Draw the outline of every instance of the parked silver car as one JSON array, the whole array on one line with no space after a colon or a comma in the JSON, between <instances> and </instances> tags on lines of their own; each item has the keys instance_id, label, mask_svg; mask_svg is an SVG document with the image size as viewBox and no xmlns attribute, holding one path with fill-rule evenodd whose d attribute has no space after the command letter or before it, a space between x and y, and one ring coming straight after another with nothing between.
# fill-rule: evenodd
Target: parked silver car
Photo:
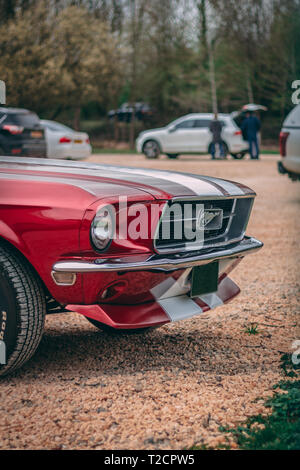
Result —
<instances>
[{"instance_id":1,"label":"parked silver car","mask_svg":"<svg viewBox=\"0 0 300 470\"><path fill-rule=\"evenodd\" d=\"M41 124L44 128L45 132L47 147L47 158L64 159L81 159L86 158L91 155L91 147L89 137L87 133L74 131L74 130L58 122L47 120L40 120Z\"/></svg>"}]
</instances>

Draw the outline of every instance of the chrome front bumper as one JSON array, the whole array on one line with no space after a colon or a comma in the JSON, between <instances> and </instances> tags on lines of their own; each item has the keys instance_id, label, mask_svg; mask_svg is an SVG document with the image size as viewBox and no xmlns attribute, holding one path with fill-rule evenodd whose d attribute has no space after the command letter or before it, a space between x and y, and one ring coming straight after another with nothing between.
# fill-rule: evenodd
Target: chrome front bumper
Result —
<instances>
[{"instance_id":1,"label":"chrome front bumper","mask_svg":"<svg viewBox=\"0 0 300 470\"><path fill-rule=\"evenodd\" d=\"M152 255L146 259L137 258L136 256L114 259L100 259L92 261L61 261L54 264L53 269L53 273L88 273L111 272L146 271L164 271L168 272L206 264L216 261L231 258L238 258L254 252L262 248L263 243L254 238L246 237L239 243L228 248L210 252L211 253L184 255L171 255L165 258L156 255Z\"/></svg>"}]
</instances>

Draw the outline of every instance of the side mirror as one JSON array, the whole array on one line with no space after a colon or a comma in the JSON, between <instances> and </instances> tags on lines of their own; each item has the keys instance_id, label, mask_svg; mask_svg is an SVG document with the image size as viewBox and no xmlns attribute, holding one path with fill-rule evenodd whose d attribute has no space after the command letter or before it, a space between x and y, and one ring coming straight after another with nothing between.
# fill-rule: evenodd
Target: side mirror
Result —
<instances>
[{"instance_id":1,"label":"side mirror","mask_svg":"<svg viewBox=\"0 0 300 470\"><path fill-rule=\"evenodd\" d=\"M168 132L171 133L175 132L176 130L176 126L171 126L170 128L169 126Z\"/></svg>"}]
</instances>

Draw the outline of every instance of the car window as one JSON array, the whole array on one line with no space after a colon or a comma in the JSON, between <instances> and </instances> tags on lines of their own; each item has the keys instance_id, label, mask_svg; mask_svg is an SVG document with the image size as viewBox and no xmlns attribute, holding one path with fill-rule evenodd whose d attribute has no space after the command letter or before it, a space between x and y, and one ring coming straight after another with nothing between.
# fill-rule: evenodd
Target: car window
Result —
<instances>
[{"instance_id":1,"label":"car window","mask_svg":"<svg viewBox=\"0 0 300 470\"><path fill-rule=\"evenodd\" d=\"M43 127L45 127L50 130L55 131L57 131L57 128L51 124L46 122L42 122Z\"/></svg>"},{"instance_id":2,"label":"car window","mask_svg":"<svg viewBox=\"0 0 300 470\"><path fill-rule=\"evenodd\" d=\"M198 128L209 128L211 121L212 120L206 119L197 119L195 122L195 127Z\"/></svg>"},{"instance_id":3,"label":"car window","mask_svg":"<svg viewBox=\"0 0 300 470\"><path fill-rule=\"evenodd\" d=\"M67 132L65 131L72 132L74 131L70 128L62 124L54 122L47 122L47 121L42 124L45 126L49 129L56 132L60 131Z\"/></svg>"},{"instance_id":4,"label":"car window","mask_svg":"<svg viewBox=\"0 0 300 470\"><path fill-rule=\"evenodd\" d=\"M17 113L12 115L12 121L16 124L21 126L27 128L35 127L40 125L40 121L38 117L35 113L30 112L28 113L23 113L17 114Z\"/></svg>"},{"instance_id":5,"label":"car window","mask_svg":"<svg viewBox=\"0 0 300 470\"><path fill-rule=\"evenodd\" d=\"M212 121L211 119L197 119L195 122L195 126L193 127L200 128L209 128ZM225 123L222 119L221 121L222 127L225 127Z\"/></svg>"},{"instance_id":6,"label":"car window","mask_svg":"<svg viewBox=\"0 0 300 470\"><path fill-rule=\"evenodd\" d=\"M176 125L176 129L192 129L194 127L195 121L195 120L190 119L188 120L182 121L182 122Z\"/></svg>"}]
</instances>

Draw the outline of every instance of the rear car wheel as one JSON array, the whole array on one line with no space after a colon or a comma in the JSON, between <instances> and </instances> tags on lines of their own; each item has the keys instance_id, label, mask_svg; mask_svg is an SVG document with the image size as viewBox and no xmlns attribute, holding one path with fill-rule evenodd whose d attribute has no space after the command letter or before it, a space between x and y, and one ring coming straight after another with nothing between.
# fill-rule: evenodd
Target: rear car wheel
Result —
<instances>
[{"instance_id":1,"label":"rear car wheel","mask_svg":"<svg viewBox=\"0 0 300 470\"><path fill-rule=\"evenodd\" d=\"M5 152L3 148L0 146L0 156L5 156Z\"/></svg>"},{"instance_id":2,"label":"rear car wheel","mask_svg":"<svg viewBox=\"0 0 300 470\"><path fill-rule=\"evenodd\" d=\"M41 284L32 271L15 252L5 247L0 246L0 358L0 377L22 366L35 352L40 342L42 336L46 311L46 303L45 298Z\"/></svg>"},{"instance_id":3,"label":"rear car wheel","mask_svg":"<svg viewBox=\"0 0 300 470\"><path fill-rule=\"evenodd\" d=\"M142 334L152 329L154 329L149 327L137 329L116 329L90 318L86 317L87 320L91 323L97 328L109 334L114 335Z\"/></svg>"},{"instance_id":4,"label":"rear car wheel","mask_svg":"<svg viewBox=\"0 0 300 470\"><path fill-rule=\"evenodd\" d=\"M167 154L167 157L170 159L177 159L179 156L179 154Z\"/></svg>"},{"instance_id":5,"label":"rear car wheel","mask_svg":"<svg viewBox=\"0 0 300 470\"><path fill-rule=\"evenodd\" d=\"M231 153L231 156L235 159L239 159L239 160L244 158L247 152L240 152L235 154Z\"/></svg>"},{"instance_id":6,"label":"rear car wheel","mask_svg":"<svg viewBox=\"0 0 300 470\"><path fill-rule=\"evenodd\" d=\"M148 159L155 159L159 157L160 153L160 148L158 143L154 140L148 140L143 146L143 152Z\"/></svg>"}]
</instances>

